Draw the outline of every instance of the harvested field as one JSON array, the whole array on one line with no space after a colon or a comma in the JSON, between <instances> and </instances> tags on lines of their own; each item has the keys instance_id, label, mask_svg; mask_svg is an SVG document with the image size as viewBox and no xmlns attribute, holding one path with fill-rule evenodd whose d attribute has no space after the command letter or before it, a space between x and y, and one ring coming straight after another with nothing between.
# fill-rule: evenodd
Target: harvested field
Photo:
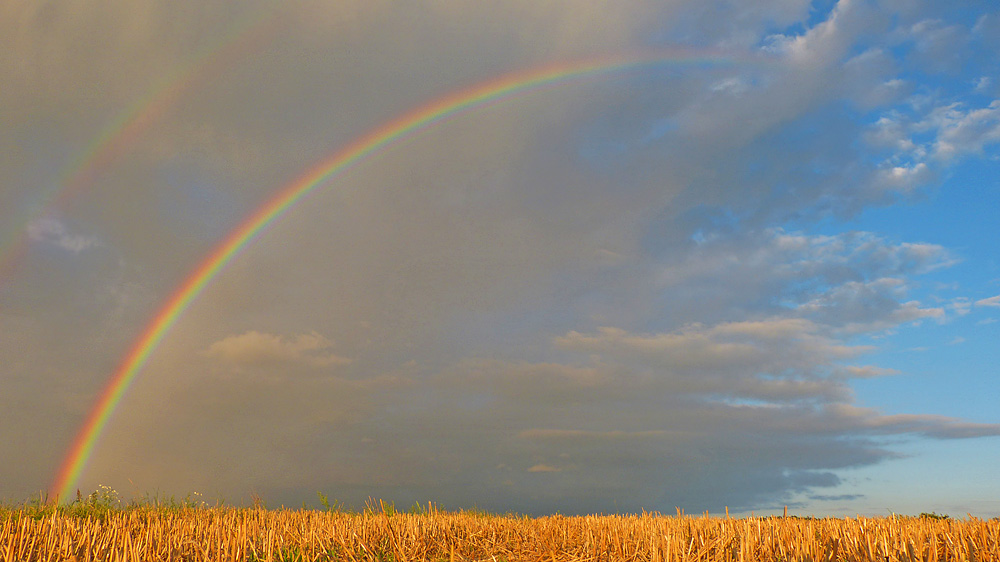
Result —
<instances>
[{"instance_id":1,"label":"harvested field","mask_svg":"<svg viewBox=\"0 0 1000 562\"><path fill-rule=\"evenodd\" d=\"M736 519L645 514L636 516L524 517L430 510L417 515L389 512L357 514L338 512L223 508L157 508L143 507L82 516L63 510L0 510L0 561L255 561L467 560L544 561L660 561L667 562L710 561L973 561L1000 560L1000 521L974 519L956 520L909 517L822 519L763 517Z\"/></svg>"}]
</instances>

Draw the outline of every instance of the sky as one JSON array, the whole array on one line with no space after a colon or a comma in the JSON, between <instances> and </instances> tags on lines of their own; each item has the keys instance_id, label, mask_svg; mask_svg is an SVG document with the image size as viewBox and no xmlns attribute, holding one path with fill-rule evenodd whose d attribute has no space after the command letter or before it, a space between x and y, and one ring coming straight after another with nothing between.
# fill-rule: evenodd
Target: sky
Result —
<instances>
[{"instance_id":1,"label":"sky","mask_svg":"<svg viewBox=\"0 0 1000 562\"><path fill-rule=\"evenodd\" d=\"M935 513L1000 517L1000 409L1000 259L1000 12L992 2L911 0L427 1L0 0L0 460L0 500L17 503L51 488L110 381L170 300L215 250L289 185L395 119L498 78L592 60L657 61L553 81L434 122L329 177L267 224L224 264L155 343L108 419L74 484L85 493L109 485L124 497L200 495L210 501L318 507L317 491L356 508L373 496L406 508L416 502L540 515L652 511L790 513L835 516Z\"/></svg>"}]
</instances>

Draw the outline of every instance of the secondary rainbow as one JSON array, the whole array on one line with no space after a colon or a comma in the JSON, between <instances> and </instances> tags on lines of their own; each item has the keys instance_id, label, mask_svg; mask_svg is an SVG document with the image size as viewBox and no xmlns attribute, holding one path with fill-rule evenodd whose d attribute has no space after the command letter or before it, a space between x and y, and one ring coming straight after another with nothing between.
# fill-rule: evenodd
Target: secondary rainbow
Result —
<instances>
[{"instance_id":1,"label":"secondary rainbow","mask_svg":"<svg viewBox=\"0 0 1000 562\"><path fill-rule=\"evenodd\" d=\"M247 218L213 250L173 293L135 342L110 379L71 446L50 489L50 498L55 501L70 497L105 427L130 385L169 330L188 307L231 260L269 225L312 191L362 162L427 129L467 113L537 90L595 77L622 74L639 69L668 64L716 64L734 62L734 57L728 54L700 51L659 52L602 57L544 66L504 75L446 95L387 122L337 151L279 190L277 194Z\"/></svg>"},{"instance_id":2,"label":"secondary rainbow","mask_svg":"<svg viewBox=\"0 0 1000 562\"><path fill-rule=\"evenodd\" d=\"M80 192L93 184L106 169L134 146L142 133L159 120L187 92L191 91L198 84L216 76L236 61L245 59L247 54L270 38L284 20L273 10L267 10L242 19L231 30L202 49L187 63L178 67L154 85L146 94L118 113L61 174L55 192L45 199L36 213L27 214L15 230L15 234L5 246L0 246L0 281L6 278L15 265L27 252L31 240L30 227L36 221L52 217L60 211Z\"/></svg>"}]
</instances>

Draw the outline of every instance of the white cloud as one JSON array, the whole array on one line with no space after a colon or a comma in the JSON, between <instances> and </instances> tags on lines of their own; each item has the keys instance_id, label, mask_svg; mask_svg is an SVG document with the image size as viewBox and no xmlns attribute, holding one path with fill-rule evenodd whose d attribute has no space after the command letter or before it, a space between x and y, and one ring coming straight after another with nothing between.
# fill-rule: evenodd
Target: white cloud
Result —
<instances>
[{"instance_id":1,"label":"white cloud","mask_svg":"<svg viewBox=\"0 0 1000 562\"><path fill-rule=\"evenodd\" d=\"M907 127L907 123L900 115L895 115L891 113L881 116L866 133L864 137L871 146L890 148L900 153L911 153L918 147L911 139Z\"/></svg>"},{"instance_id":2,"label":"white cloud","mask_svg":"<svg viewBox=\"0 0 1000 562\"><path fill-rule=\"evenodd\" d=\"M860 366L854 365L849 365L835 370L835 373L851 378L860 378L864 379L898 375L902 374L900 370L869 365L864 365Z\"/></svg>"},{"instance_id":3,"label":"white cloud","mask_svg":"<svg viewBox=\"0 0 1000 562\"><path fill-rule=\"evenodd\" d=\"M983 154L989 147L1000 141L1000 100L995 100L985 107L971 108L964 103L956 101L942 101L935 98L920 100L915 95L910 101L915 114L904 114L895 109L890 110L876 120L863 135L865 142L874 149L886 151L887 157L875 171L872 182L876 189L906 194L937 181L940 167L965 156Z\"/></svg>"},{"instance_id":4,"label":"white cloud","mask_svg":"<svg viewBox=\"0 0 1000 562\"><path fill-rule=\"evenodd\" d=\"M822 335L820 326L801 318L777 318L758 321L724 323L708 327L697 324L688 325L670 333L652 334L632 334L619 328L603 327L593 334L585 334L574 331L556 339L555 344L562 348L586 351L630 354L637 353L652 358L668 369L716 370L724 368L755 372L760 369L772 368L778 371L796 366L797 361L806 360L809 366L814 361L849 358L865 350L841 346ZM785 357L772 356L774 346L784 349Z\"/></svg>"},{"instance_id":5,"label":"white cloud","mask_svg":"<svg viewBox=\"0 0 1000 562\"><path fill-rule=\"evenodd\" d=\"M849 0L839 0L826 20L821 22L801 35L791 36L771 36L768 49L786 56L797 65L805 67L817 66L825 67L840 59L844 55L857 27L864 20L864 9L860 2Z\"/></svg>"},{"instance_id":6,"label":"white cloud","mask_svg":"<svg viewBox=\"0 0 1000 562\"><path fill-rule=\"evenodd\" d=\"M272 365L276 363L299 364L317 368L348 364L352 360L337 356L332 352L333 342L315 332L297 335L291 338L255 331L249 331L240 335L233 335L213 343L203 352L206 356L239 367L250 367Z\"/></svg>"},{"instance_id":7,"label":"white cloud","mask_svg":"<svg viewBox=\"0 0 1000 562\"><path fill-rule=\"evenodd\" d=\"M868 110L897 102L913 88L906 80L895 77L898 70L894 58L882 48L872 48L848 60L843 66L844 78L841 87L846 95L861 107Z\"/></svg>"},{"instance_id":8,"label":"white cloud","mask_svg":"<svg viewBox=\"0 0 1000 562\"><path fill-rule=\"evenodd\" d=\"M636 369L649 370L647 377L654 379L661 377L687 392L724 395L734 398L781 402L805 399L833 400L849 395L849 390L840 382L818 376L831 362L850 359L871 349L861 346L846 346L820 334L820 327L806 320L786 318L747 322L732 322L709 327L691 324L673 332L660 334L632 334L618 328L603 328L592 334L571 332L553 341L559 348L590 354L597 354L601 361L631 365Z\"/></svg>"},{"instance_id":9,"label":"white cloud","mask_svg":"<svg viewBox=\"0 0 1000 562\"><path fill-rule=\"evenodd\" d=\"M859 429L890 433L918 433L929 437L942 439L963 438L991 435L1000 435L1000 424L985 424L965 422L944 416L903 414L891 415L883 415L873 409L860 407L848 404L832 404L825 407L826 411L838 418L840 423L847 423Z\"/></svg>"},{"instance_id":10,"label":"white cloud","mask_svg":"<svg viewBox=\"0 0 1000 562\"><path fill-rule=\"evenodd\" d=\"M924 127L934 127L938 133L933 148L934 155L938 158L947 160L970 154L982 153L985 147L1000 141L1000 100L994 100L989 106L965 110L959 103L937 108L928 116Z\"/></svg>"},{"instance_id":11,"label":"white cloud","mask_svg":"<svg viewBox=\"0 0 1000 562\"><path fill-rule=\"evenodd\" d=\"M32 240L49 243L75 254L79 254L85 250L100 245L97 237L72 233L65 223L55 218L49 217L44 217L33 221L27 227L27 233Z\"/></svg>"},{"instance_id":12,"label":"white cloud","mask_svg":"<svg viewBox=\"0 0 1000 562\"><path fill-rule=\"evenodd\" d=\"M720 312L734 305L764 315L795 314L825 327L853 332L880 331L923 318L943 319L944 308L927 306L908 297L911 276L942 269L955 263L955 258L941 245L913 243L894 244L872 233L852 232L831 236L807 235L771 230L757 233L742 232L737 236L719 234L697 246L697 250L662 266L656 286L659 294L671 295L671 299L656 313L662 317L677 318L681 323L704 321L717 306ZM698 307L687 317L688 305Z\"/></svg>"},{"instance_id":13,"label":"white cloud","mask_svg":"<svg viewBox=\"0 0 1000 562\"><path fill-rule=\"evenodd\" d=\"M729 77L713 84L709 87L712 92L721 92L736 96L737 96L747 91L749 86L741 77Z\"/></svg>"},{"instance_id":14,"label":"white cloud","mask_svg":"<svg viewBox=\"0 0 1000 562\"><path fill-rule=\"evenodd\" d=\"M903 193L908 193L930 182L934 177L929 167L925 163L921 162L910 166L895 166L878 171L874 184L878 188Z\"/></svg>"},{"instance_id":15,"label":"white cloud","mask_svg":"<svg viewBox=\"0 0 1000 562\"><path fill-rule=\"evenodd\" d=\"M975 301L975 306L996 307L1000 307L1000 295L996 296L982 299Z\"/></svg>"},{"instance_id":16,"label":"white cloud","mask_svg":"<svg viewBox=\"0 0 1000 562\"><path fill-rule=\"evenodd\" d=\"M951 300L945 307L959 316L964 316L970 313L973 303L968 298L962 297Z\"/></svg>"},{"instance_id":17,"label":"white cloud","mask_svg":"<svg viewBox=\"0 0 1000 562\"><path fill-rule=\"evenodd\" d=\"M802 305L799 310L806 315L820 320L825 323L841 327L848 333L860 333L887 330L897 326L929 318L941 320L945 318L945 310L940 307L924 307L917 301L902 302L901 298L906 294L906 284L902 280L894 278L882 278L867 282L848 282Z\"/></svg>"},{"instance_id":18,"label":"white cloud","mask_svg":"<svg viewBox=\"0 0 1000 562\"><path fill-rule=\"evenodd\" d=\"M960 62L960 56L968 41L968 29L958 24L948 24L938 19L925 19L912 25L909 31L914 41L915 51L920 57L919 61L927 67L939 72L950 70L949 66Z\"/></svg>"}]
</instances>

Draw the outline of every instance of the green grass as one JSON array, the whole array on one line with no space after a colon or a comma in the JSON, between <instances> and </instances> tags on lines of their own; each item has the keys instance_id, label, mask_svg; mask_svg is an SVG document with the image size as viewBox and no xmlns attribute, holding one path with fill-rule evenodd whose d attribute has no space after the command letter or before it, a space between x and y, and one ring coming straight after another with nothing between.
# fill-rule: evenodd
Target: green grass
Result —
<instances>
[{"instance_id":1,"label":"green grass","mask_svg":"<svg viewBox=\"0 0 1000 562\"><path fill-rule=\"evenodd\" d=\"M57 504L49 500L48 494L40 493L35 497L16 505L0 505L0 514L12 512L38 520L56 515L76 518L105 520L112 512L134 510L152 510L174 511L186 509L201 509L211 507L201 497L200 493L194 492L179 500L173 495L168 497L157 494L126 500L115 490L108 486L100 485L98 489L85 496L78 490L75 500L67 504ZM224 500L220 499L214 507L224 507Z\"/></svg>"}]
</instances>

